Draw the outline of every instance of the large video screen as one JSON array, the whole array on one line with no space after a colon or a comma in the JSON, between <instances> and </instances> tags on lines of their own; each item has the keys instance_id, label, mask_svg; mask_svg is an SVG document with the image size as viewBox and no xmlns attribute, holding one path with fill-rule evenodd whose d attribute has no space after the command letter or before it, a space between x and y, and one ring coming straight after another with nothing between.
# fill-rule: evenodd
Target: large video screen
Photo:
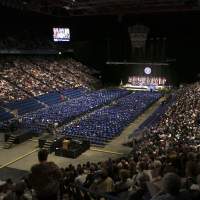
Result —
<instances>
[{"instance_id":1,"label":"large video screen","mask_svg":"<svg viewBox=\"0 0 200 200\"><path fill-rule=\"evenodd\" d=\"M53 38L55 42L57 42L62 41L60 42L66 41L70 41L70 29L68 28L53 28Z\"/></svg>"}]
</instances>

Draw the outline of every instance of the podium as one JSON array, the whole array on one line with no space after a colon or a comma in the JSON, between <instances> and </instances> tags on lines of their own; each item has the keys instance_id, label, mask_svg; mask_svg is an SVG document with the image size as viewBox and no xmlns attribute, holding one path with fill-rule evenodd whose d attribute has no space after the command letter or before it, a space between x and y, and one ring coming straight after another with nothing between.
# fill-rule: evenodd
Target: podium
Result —
<instances>
[{"instance_id":1,"label":"podium","mask_svg":"<svg viewBox=\"0 0 200 200\"><path fill-rule=\"evenodd\" d=\"M68 140L64 139L62 143L62 147L64 150L68 150L69 148L70 140Z\"/></svg>"},{"instance_id":2,"label":"podium","mask_svg":"<svg viewBox=\"0 0 200 200\"><path fill-rule=\"evenodd\" d=\"M90 148L90 142L88 141L72 140L71 138L70 140L64 139L61 144L61 145L56 147L55 150L55 155L58 156L66 157L71 158L75 158L82 154L84 152L88 149Z\"/></svg>"}]
</instances>

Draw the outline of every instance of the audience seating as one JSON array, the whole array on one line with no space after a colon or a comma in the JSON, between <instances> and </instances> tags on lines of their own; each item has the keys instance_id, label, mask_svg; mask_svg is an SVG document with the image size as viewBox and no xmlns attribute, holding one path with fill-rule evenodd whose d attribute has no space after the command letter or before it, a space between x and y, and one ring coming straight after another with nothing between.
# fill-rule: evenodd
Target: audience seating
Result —
<instances>
[{"instance_id":1,"label":"audience seating","mask_svg":"<svg viewBox=\"0 0 200 200\"><path fill-rule=\"evenodd\" d=\"M129 91L120 89L102 89L104 90L100 90L92 92L88 94L83 95L78 98L72 99L65 102L60 103L44 109L24 115L21 120L22 120L22 126L27 128L34 129L34 131L38 131L41 132L41 131L49 128L49 126L56 124L63 125L61 124L67 123L79 116L98 108L103 105L108 104L117 99L130 93Z\"/></svg>"},{"instance_id":2,"label":"audience seating","mask_svg":"<svg viewBox=\"0 0 200 200\"><path fill-rule=\"evenodd\" d=\"M59 91L53 91L46 94L42 95L36 97L39 101L44 103L50 106L51 105L61 103L62 101L66 101L68 99L77 98L86 93L87 91L87 89L83 88L68 88L70 89L66 89Z\"/></svg>"},{"instance_id":3,"label":"audience seating","mask_svg":"<svg viewBox=\"0 0 200 200\"><path fill-rule=\"evenodd\" d=\"M165 104L162 105L148 121L143 124L149 128L139 137L134 138L130 141L132 149L130 154L114 160L110 158L106 160L96 163L88 159L87 163L79 163L76 167L70 164L60 169L53 161L48 162L47 157L47 152L43 149L38 153L39 163L33 166L29 175L21 181L21 185L12 183L9 179L5 182L0 182L5 186L0 195L2 199L18 195L22 198L28 196L31 200L32 194L43 195L44 199L56 199L54 195L60 194L59 199L85 200L98 199L102 198L112 200L122 199L127 200L138 200L143 199L150 200L171 199L200 200L200 154L199 150L200 136L199 131L200 83L196 83L182 88L175 92L175 96ZM132 120L152 103L161 96L161 94L152 92L138 92L136 93L128 94L118 99L112 101L112 104L95 110L91 113L76 122L64 126L60 129L60 133L74 137L87 138L94 144L103 144L111 138L116 137L126 124ZM48 186L46 191L41 188L41 181ZM23 189L19 195L18 189L22 185ZM54 185L58 185L54 193L52 192ZM105 99L103 96L101 90L101 98ZM111 96L110 92L106 95ZM37 127L42 124L38 123Z\"/></svg>"},{"instance_id":4,"label":"audience seating","mask_svg":"<svg viewBox=\"0 0 200 200\"><path fill-rule=\"evenodd\" d=\"M10 119L14 116L12 114L6 111L0 107L0 121L5 121Z\"/></svg>"},{"instance_id":5,"label":"audience seating","mask_svg":"<svg viewBox=\"0 0 200 200\"><path fill-rule=\"evenodd\" d=\"M93 88L98 87L101 85L99 80L93 76L93 71L81 63L72 59L65 59L52 56L48 57L26 56L27 57L19 56L5 56L0 58L0 93L1 101L6 102L13 100L23 100L29 98L32 96L39 96L48 93L52 91L59 91L64 90L67 88L81 87L88 88Z\"/></svg>"},{"instance_id":6,"label":"audience seating","mask_svg":"<svg viewBox=\"0 0 200 200\"><path fill-rule=\"evenodd\" d=\"M152 127L159 122L159 121L163 116L167 110L172 104L173 103L174 103L176 99L174 95L171 96L165 101L159 105L159 106L147 119L134 131L132 135L133 136L138 133L139 134L144 130Z\"/></svg>"},{"instance_id":7,"label":"audience seating","mask_svg":"<svg viewBox=\"0 0 200 200\"><path fill-rule=\"evenodd\" d=\"M133 93L121 98L115 102L111 106L96 110L95 112L88 116L82 118L76 123L64 126L61 131L61 133L69 137L83 139L83 138L88 140L93 144L103 145L114 137L120 134L123 129L140 114L151 104L155 101L161 96L160 93L140 92L136 92L138 93Z\"/></svg>"},{"instance_id":8,"label":"audience seating","mask_svg":"<svg viewBox=\"0 0 200 200\"><path fill-rule=\"evenodd\" d=\"M80 97L82 95L87 93L88 91L87 89L83 88L73 88L75 89L70 88L62 91L54 91L47 93L43 95L38 96L34 98L31 98L19 101L12 101L8 103L3 104L2 107L9 110L8 111L7 113L4 109L2 110L0 110L0 119L3 121L9 120L10 119L14 117L15 116L11 113L13 112L17 115L24 115L25 113L29 113L40 109L45 108L46 105L51 106L51 105L60 103L67 100Z\"/></svg>"}]
</instances>

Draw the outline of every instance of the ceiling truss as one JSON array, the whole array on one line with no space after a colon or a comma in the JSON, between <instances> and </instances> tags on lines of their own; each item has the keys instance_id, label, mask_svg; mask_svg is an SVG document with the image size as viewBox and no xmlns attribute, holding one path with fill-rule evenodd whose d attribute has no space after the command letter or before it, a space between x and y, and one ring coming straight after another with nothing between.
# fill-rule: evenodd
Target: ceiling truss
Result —
<instances>
[{"instance_id":1,"label":"ceiling truss","mask_svg":"<svg viewBox=\"0 0 200 200\"><path fill-rule=\"evenodd\" d=\"M170 12L193 11L200 11L200 0L0 0L0 4L4 6L10 7L18 9L30 10L41 13L63 17L70 16L75 16L108 15L117 15L138 14L153 13Z\"/></svg>"}]
</instances>

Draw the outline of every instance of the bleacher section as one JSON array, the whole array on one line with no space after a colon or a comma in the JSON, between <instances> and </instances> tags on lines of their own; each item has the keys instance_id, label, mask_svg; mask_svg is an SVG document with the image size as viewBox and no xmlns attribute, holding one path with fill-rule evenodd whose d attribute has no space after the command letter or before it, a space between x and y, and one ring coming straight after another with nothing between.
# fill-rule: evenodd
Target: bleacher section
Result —
<instances>
[{"instance_id":1,"label":"bleacher section","mask_svg":"<svg viewBox=\"0 0 200 200\"><path fill-rule=\"evenodd\" d=\"M0 76L0 101L1 105L3 103L12 101L16 100L20 100L25 99L29 97L26 93L10 83L10 82L7 81Z\"/></svg>"},{"instance_id":2,"label":"bleacher section","mask_svg":"<svg viewBox=\"0 0 200 200\"><path fill-rule=\"evenodd\" d=\"M86 139L89 140L92 144L103 145L109 140L116 136L120 134L123 129L149 106L161 96L160 93L139 92L133 93L126 96L113 103L113 105L99 109L90 115L91 116L81 118L77 123L67 125L62 128L60 132L65 135L72 138Z\"/></svg>"},{"instance_id":3,"label":"bleacher section","mask_svg":"<svg viewBox=\"0 0 200 200\"><path fill-rule=\"evenodd\" d=\"M27 56L7 55L0 57L0 105L2 109L0 111L0 118L1 122L23 115L27 113L63 102L71 99L80 97L80 96L96 86L102 85L99 80L93 76L96 71L89 68L81 63L70 58L70 59L53 56Z\"/></svg>"},{"instance_id":4,"label":"bleacher section","mask_svg":"<svg viewBox=\"0 0 200 200\"><path fill-rule=\"evenodd\" d=\"M172 95L167 101L165 101L159 105L159 106L145 121L134 131L132 135L129 136L131 137L135 135L139 134L144 130L149 129L158 123L163 116L166 112L167 110L172 104L176 99L175 96Z\"/></svg>"},{"instance_id":5,"label":"bleacher section","mask_svg":"<svg viewBox=\"0 0 200 200\"><path fill-rule=\"evenodd\" d=\"M33 57L25 56L27 57L19 56L5 56L0 58L0 103L4 102L8 102L14 100L23 100L28 98L33 97L39 96L53 91L59 91L64 90L67 88L81 87L88 88L93 88L101 86L100 82L93 74L93 70L92 70L79 62L72 59L65 59L54 57L41 57L37 56Z\"/></svg>"}]
</instances>

